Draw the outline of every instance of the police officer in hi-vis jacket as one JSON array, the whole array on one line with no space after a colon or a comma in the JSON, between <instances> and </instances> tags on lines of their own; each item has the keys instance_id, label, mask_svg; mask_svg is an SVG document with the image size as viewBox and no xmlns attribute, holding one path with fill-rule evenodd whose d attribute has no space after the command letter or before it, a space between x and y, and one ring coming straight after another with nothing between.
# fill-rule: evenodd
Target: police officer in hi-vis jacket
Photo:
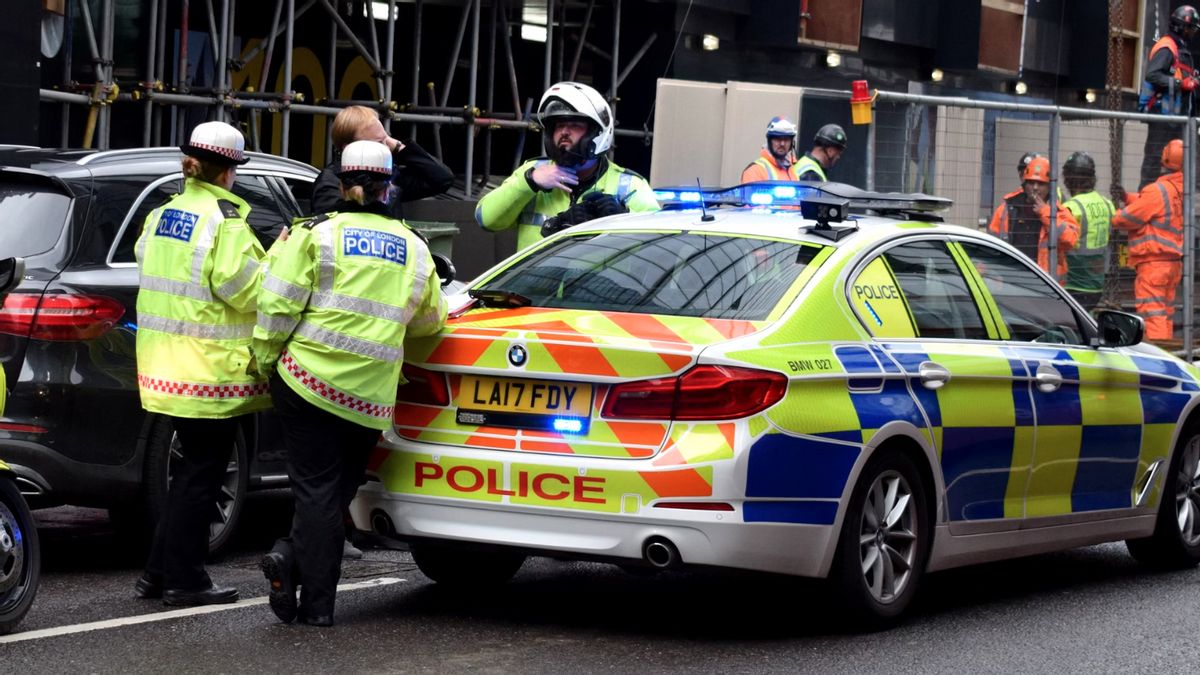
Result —
<instances>
[{"instance_id":1,"label":"police officer in hi-vis jacket","mask_svg":"<svg viewBox=\"0 0 1200 675\"><path fill-rule=\"evenodd\" d=\"M363 479L369 455L383 430L390 428L403 359L405 338L430 335L442 329L448 312L427 244L390 213L386 200L392 171L392 153L381 143L357 140L344 147L338 172L343 200L334 211L298 224L286 241L272 248L260 295L252 349L258 371L271 377L271 392L277 414L282 418L289 476L295 502L295 515L290 536L277 542L260 564L270 584L269 605L280 620L322 626L332 626L336 585L340 575L344 533L343 513Z\"/></svg>"}]
</instances>

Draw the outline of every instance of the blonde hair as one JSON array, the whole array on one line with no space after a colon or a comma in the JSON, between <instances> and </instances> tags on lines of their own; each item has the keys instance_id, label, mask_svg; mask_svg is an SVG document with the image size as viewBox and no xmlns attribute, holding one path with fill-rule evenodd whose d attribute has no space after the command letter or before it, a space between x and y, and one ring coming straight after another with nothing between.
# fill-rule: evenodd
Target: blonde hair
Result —
<instances>
[{"instance_id":1,"label":"blonde hair","mask_svg":"<svg viewBox=\"0 0 1200 675\"><path fill-rule=\"evenodd\" d=\"M356 135L361 128L370 122L379 120L378 114L370 108L356 105L345 108L335 116L332 127L332 139L335 149L339 151L350 143L356 140Z\"/></svg>"},{"instance_id":2,"label":"blonde hair","mask_svg":"<svg viewBox=\"0 0 1200 675\"><path fill-rule=\"evenodd\" d=\"M365 205L383 201L388 188L388 181L374 182L366 186L341 184L341 190L344 200L357 203L360 205Z\"/></svg>"},{"instance_id":3,"label":"blonde hair","mask_svg":"<svg viewBox=\"0 0 1200 675\"><path fill-rule=\"evenodd\" d=\"M184 156L182 160L182 168L184 175L188 178L194 178L209 183L216 184L219 178L224 172L230 168L230 165L213 162L204 161L190 156Z\"/></svg>"}]
</instances>

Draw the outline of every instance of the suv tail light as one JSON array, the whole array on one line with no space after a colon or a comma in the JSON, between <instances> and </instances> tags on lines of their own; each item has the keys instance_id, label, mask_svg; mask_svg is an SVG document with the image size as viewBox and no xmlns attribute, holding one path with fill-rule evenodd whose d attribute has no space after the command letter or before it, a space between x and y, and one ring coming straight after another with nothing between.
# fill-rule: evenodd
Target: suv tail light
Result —
<instances>
[{"instance_id":1,"label":"suv tail light","mask_svg":"<svg viewBox=\"0 0 1200 675\"><path fill-rule=\"evenodd\" d=\"M397 392L397 401L439 406L449 406L449 390L444 373L427 370L410 364L405 364L402 369L402 374L408 383L400 385Z\"/></svg>"},{"instance_id":2,"label":"suv tail light","mask_svg":"<svg viewBox=\"0 0 1200 675\"><path fill-rule=\"evenodd\" d=\"M6 297L0 311L0 332L49 341L69 341L94 339L108 331L125 314L125 307L119 302L106 296L69 294L44 294L12 293Z\"/></svg>"},{"instance_id":3,"label":"suv tail light","mask_svg":"<svg viewBox=\"0 0 1200 675\"><path fill-rule=\"evenodd\" d=\"M602 414L606 418L701 420L736 419L757 413L773 405L783 397L787 387L787 378L781 373L732 366L702 365L693 368L677 377L636 381L613 386L607 395Z\"/></svg>"}]
</instances>

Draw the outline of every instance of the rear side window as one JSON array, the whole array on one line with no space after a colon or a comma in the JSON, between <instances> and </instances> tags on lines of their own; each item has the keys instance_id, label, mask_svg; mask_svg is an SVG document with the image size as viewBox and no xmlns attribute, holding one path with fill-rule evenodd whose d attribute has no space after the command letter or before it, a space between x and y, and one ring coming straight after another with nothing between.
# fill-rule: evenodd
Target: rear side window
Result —
<instances>
[{"instance_id":1,"label":"rear side window","mask_svg":"<svg viewBox=\"0 0 1200 675\"><path fill-rule=\"evenodd\" d=\"M764 320L820 250L817 246L747 237L679 232L670 233L620 232L567 237L533 253L484 284L481 289L512 291L529 298L534 306L560 308L602 310L748 320Z\"/></svg>"},{"instance_id":2,"label":"rear side window","mask_svg":"<svg viewBox=\"0 0 1200 675\"><path fill-rule=\"evenodd\" d=\"M905 244L888 250L884 255L890 269L903 294L920 338L930 338L983 340L988 338L978 307L957 264L951 256L944 242L926 240Z\"/></svg>"},{"instance_id":3,"label":"rear side window","mask_svg":"<svg viewBox=\"0 0 1200 675\"><path fill-rule=\"evenodd\" d=\"M0 183L0 250L5 257L12 256L29 257L49 251L55 245L62 233L70 206L71 198L51 187L31 182L6 180Z\"/></svg>"},{"instance_id":4,"label":"rear side window","mask_svg":"<svg viewBox=\"0 0 1200 675\"><path fill-rule=\"evenodd\" d=\"M160 183L143 197L134 207L121 234L112 256L112 263L132 263L136 261L134 249L143 227L146 218L152 210L160 206L180 191L182 184L182 176L177 176ZM142 183L142 188L146 188L146 183Z\"/></svg>"}]
</instances>

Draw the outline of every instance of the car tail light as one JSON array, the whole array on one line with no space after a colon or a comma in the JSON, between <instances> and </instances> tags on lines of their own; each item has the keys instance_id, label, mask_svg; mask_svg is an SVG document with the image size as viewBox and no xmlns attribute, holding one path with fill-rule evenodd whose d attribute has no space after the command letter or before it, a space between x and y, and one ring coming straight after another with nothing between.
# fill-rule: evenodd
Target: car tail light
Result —
<instances>
[{"instance_id":1,"label":"car tail light","mask_svg":"<svg viewBox=\"0 0 1200 675\"><path fill-rule=\"evenodd\" d=\"M449 406L449 391L446 378L444 373L432 371L409 364L405 364L402 369L402 373L407 382L399 387L397 393L397 401L439 406Z\"/></svg>"},{"instance_id":2,"label":"car tail light","mask_svg":"<svg viewBox=\"0 0 1200 675\"><path fill-rule=\"evenodd\" d=\"M613 386L608 393L602 413L605 417L614 418L695 420L733 419L755 414L777 403L786 391L787 379L780 373L732 366L705 365L695 367L678 377L636 381Z\"/></svg>"},{"instance_id":3,"label":"car tail light","mask_svg":"<svg viewBox=\"0 0 1200 675\"><path fill-rule=\"evenodd\" d=\"M125 314L125 307L119 302L106 296L69 294L36 294L14 293L7 296L0 311L0 332L43 340L58 341L91 340L107 332Z\"/></svg>"}]
</instances>

